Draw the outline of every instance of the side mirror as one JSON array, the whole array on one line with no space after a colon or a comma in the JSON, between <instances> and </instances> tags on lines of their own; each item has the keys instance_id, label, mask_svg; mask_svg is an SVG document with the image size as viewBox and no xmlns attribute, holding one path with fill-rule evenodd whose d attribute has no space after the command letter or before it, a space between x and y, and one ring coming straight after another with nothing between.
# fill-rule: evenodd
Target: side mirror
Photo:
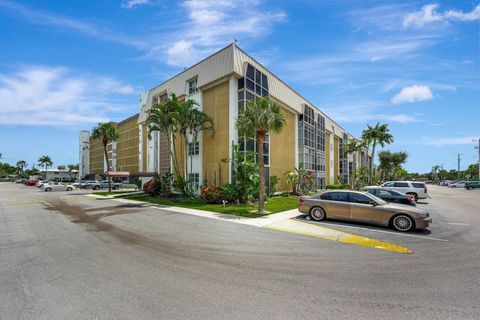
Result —
<instances>
[{"instance_id":1,"label":"side mirror","mask_svg":"<svg viewBox=\"0 0 480 320\"><path fill-rule=\"evenodd\" d=\"M376 207L378 204L374 201L370 201L370 204L374 207Z\"/></svg>"}]
</instances>

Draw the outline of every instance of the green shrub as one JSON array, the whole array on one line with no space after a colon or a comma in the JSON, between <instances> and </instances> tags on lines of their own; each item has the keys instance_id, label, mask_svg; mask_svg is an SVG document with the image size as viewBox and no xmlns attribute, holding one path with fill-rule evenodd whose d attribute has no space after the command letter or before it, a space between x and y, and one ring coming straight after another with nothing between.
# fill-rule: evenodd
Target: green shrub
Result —
<instances>
[{"instance_id":1,"label":"green shrub","mask_svg":"<svg viewBox=\"0 0 480 320\"><path fill-rule=\"evenodd\" d=\"M220 188L214 185L206 185L208 186L203 186L201 189L201 195L205 200L208 203L212 204L219 203L221 199L220 192Z\"/></svg>"},{"instance_id":2,"label":"green shrub","mask_svg":"<svg viewBox=\"0 0 480 320\"><path fill-rule=\"evenodd\" d=\"M337 189L345 189L346 187L345 185L341 184L329 184L331 185L326 185L326 189L328 190Z\"/></svg>"},{"instance_id":3,"label":"green shrub","mask_svg":"<svg viewBox=\"0 0 480 320\"><path fill-rule=\"evenodd\" d=\"M239 194L237 186L233 184L226 184L220 188L220 196L221 200L224 200L230 203L232 203L236 202L239 196L237 195Z\"/></svg>"},{"instance_id":4,"label":"green shrub","mask_svg":"<svg viewBox=\"0 0 480 320\"><path fill-rule=\"evenodd\" d=\"M269 190L270 196L273 196L277 191L276 187L280 179L276 176L270 176L269 180L270 184L270 188Z\"/></svg>"}]
</instances>

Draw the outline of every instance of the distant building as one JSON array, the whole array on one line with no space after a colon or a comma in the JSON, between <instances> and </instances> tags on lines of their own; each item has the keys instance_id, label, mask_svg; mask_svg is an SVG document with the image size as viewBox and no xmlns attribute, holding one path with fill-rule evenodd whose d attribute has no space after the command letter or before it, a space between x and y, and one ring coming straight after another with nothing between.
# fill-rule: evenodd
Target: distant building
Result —
<instances>
[{"instance_id":1,"label":"distant building","mask_svg":"<svg viewBox=\"0 0 480 320\"><path fill-rule=\"evenodd\" d=\"M76 170L71 170L71 171L55 169L48 169L46 170L40 170L38 175L41 180L58 181L67 182L75 180L78 176L80 171Z\"/></svg>"}]
</instances>

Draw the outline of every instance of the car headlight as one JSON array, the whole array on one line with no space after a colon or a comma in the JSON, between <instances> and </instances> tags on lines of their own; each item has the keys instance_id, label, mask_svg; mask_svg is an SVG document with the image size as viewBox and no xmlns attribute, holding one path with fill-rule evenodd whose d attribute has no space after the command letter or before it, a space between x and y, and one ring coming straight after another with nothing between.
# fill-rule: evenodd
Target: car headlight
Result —
<instances>
[{"instance_id":1,"label":"car headlight","mask_svg":"<svg viewBox=\"0 0 480 320\"><path fill-rule=\"evenodd\" d=\"M427 212L423 213L418 213L418 216L422 218L428 218L429 217L429 213Z\"/></svg>"}]
</instances>

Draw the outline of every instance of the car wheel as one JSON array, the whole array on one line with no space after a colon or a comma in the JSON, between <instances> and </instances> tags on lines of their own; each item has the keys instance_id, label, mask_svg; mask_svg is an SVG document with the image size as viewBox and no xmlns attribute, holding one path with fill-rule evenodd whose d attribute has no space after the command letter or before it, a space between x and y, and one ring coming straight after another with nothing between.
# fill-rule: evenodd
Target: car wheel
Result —
<instances>
[{"instance_id":1,"label":"car wheel","mask_svg":"<svg viewBox=\"0 0 480 320\"><path fill-rule=\"evenodd\" d=\"M406 215L400 214L401 215L394 216L391 222L391 224L395 230L403 232L411 231L415 227L413 219Z\"/></svg>"},{"instance_id":2,"label":"car wheel","mask_svg":"<svg viewBox=\"0 0 480 320\"><path fill-rule=\"evenodd\" d=\"M51 188L47 188L46 187L45 192L50 192L53 190Z\"/></svg>"},{"instance_id":3,"label":"car wheel","mask_svg":"<svg viewBox=\"0 0 480 320\"><path fill-rule=\"evenodd\" d=\"M69 187L65 190L70 191L72 191L72 189L73 188Z\"/></svg>"},{"instance_id":4,"label":"car wheel","mask_svg":"<svg viewBox=\"0 0 480 320\"><path fill-rule=\"evenodd\" d=\"M453 188L456 188L456 186L454 185L450 186Z\"/></svg>"},{"instance_id":5,"label":"car wheel","mask_svg":"<svg viewBox=\"0 0 480 320\"><path fill-rule=\"evenodd\" d=\"M410 195L414 197L414 201L417 202L418 200L418 195L415 193L407 193L407 195Z\"/></svg>"},{"instance_id":6,"label":"car wheel","mask_svg":"<svg viewBox=\"0 0 480 320\"><path fill-rule=\"evenodd\" d=\"M96 186L92 188L94 189L92 190L98 190L101 188L97 186Z\"/></svg>"},{"instance_id":7,"label":"car wheel","mask_svg":"<svg viewBox=\"0 0 480 320\"><path fill-rule=\"evenodd\" d=\"M117 185L113 187L114 190L118 190L119 188L119 186Z\"/></svg>"},{"instance_id":8,"label":"car wheel","mask_svg":"<svg viewBox=\"0 0 480 320\"><path fill-rule=\"evenodd\" d=\"M325 210L319 207L313 207L310 211L310 215L313 220L317 221L321 221L326 219L326 215Z\"/></svg>"}]
</instances>

